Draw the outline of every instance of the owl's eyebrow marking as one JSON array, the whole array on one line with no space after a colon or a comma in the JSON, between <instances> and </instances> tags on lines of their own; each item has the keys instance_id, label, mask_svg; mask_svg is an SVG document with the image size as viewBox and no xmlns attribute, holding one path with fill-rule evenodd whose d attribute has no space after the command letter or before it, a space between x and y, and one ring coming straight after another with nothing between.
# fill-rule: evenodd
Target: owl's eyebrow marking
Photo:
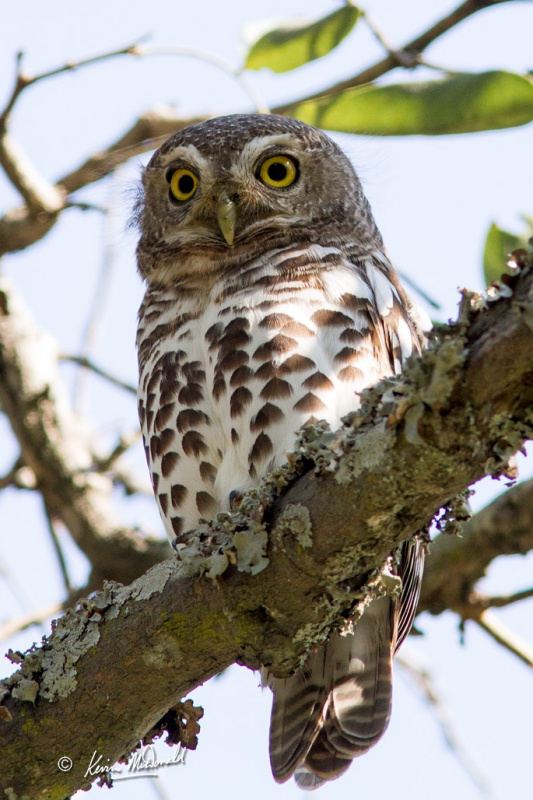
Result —
<instances>
[{"instance_id":1,"label":"owl's eyebrow marking","mask_svg":"<svg viewBox=\"0 0 533 800\"><path fill-rule=\"evenodd\" d=\"M160 160L156 167L164 169L177 161L182 160L192 165L196 165L200 169L209 167L209 160L204 157L193 144L189 145L179 146L174 148L164 155L160 155Z\"/></svg>"},{"instance_id":2,"label":"owl's eyebrow marking","mask_svg":"<svg viewBox=\"0 0 533 800\"><path fill-rule=\"evenodd\" d=\"M240 167L244 164L248 166L254 163L259 158L261 158L273 151L279 151L285 149L291 151L297 148L300 152L302 149L302 144L299 138L290 134L278 134L267 136L259 136L246 143L242 149L238 158L238 162L230 167L230 173L235 174L238 172Z\"/></svg>"}]
</instances>

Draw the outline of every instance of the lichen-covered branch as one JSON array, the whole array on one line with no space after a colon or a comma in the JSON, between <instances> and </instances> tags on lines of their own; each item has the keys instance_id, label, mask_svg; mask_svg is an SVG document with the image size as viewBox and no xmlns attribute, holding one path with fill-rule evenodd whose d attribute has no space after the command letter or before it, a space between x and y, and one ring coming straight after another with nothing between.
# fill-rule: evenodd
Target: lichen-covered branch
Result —
<instances>
[{"instance_id":1,"label":"lichen-covered branch","mask_svg":"<svg viewBox=\"0 0 533 800\"><path fill-rule=\"evenodd\" d=\"M533 265L524 252L519 259L523 268L503 297L489 306L478 296L466 294L458 323L439 328L427 353L408 362L402 376L386 379L363 395L363 408L349 417L340 432L308 429L293 468L278 470L261 489L245 499L234 516L224 515L196 536L181 561L170 559L156 566L129 587L110 586L59 622L44 648L13 657L21 669L6 682L0 726L4 790L42 800L61 799L86 784L87 754L96 749L112 762L121 756L185 693L234 661L256 668L263 663L280 676L294 669L310 646L324 639L343 611L360 609L368 593L379 592L387 576L379 571L390 552L400 542L426 527L436 512L483 475L504 473L509 457L533 431ZM75 765L69 773L59 773L55 764L67 746ZM267 541L266 559L253 545ZM198 575L198 565L217 579ZM487 369L498 375L498 381L487 379Z\"/></svg>"}]
</instances>

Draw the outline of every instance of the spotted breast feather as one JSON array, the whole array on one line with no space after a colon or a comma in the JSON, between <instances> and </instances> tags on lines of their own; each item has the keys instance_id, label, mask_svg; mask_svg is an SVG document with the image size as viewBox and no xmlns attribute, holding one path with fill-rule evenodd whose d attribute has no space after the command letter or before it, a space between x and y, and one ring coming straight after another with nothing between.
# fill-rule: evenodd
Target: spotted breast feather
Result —
<instances>
[{"instance_id":1,"label":"spotted breast feather","mask_svg":"<svg viewBox=\"0 0 533 800\"><path fill-rule=\"evenodd\" d=\"M270 468L285 461L294 444L297 430L310 421L325 420L337 428L343 415L357 407L359 391L395 370L395 365L412 352L413 329L396 289L383 272L353 265L338 248L314 246L304 251L290 248L267 254L214 285L206 308L199 308L195 300L162 286L150 289L141 308L139 334L140 382L139 405L143 435L157 499L171 539L227 507L230 492L250 489Z\"/></svg>"}]
</instances>

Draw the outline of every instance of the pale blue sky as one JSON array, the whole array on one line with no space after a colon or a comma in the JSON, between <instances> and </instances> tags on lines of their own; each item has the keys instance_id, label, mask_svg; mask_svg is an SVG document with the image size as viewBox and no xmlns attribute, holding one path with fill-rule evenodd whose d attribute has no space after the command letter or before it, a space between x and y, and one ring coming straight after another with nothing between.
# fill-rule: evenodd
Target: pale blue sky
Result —
<instances>
[{"instance_id":1,"label":"pale blue sky","mask_svg":"<svg viewBox=\"0 0 533 800\"><path fill-rule=\"evenodd\" d=\"M394 263L443 304L442 319L455 315L458 285L481 290L481 252L490 221L519 230L519 214L533 212L532 126L500 132L437 138L338 137L361 176ZM26 91L13 113L12 131L48 179L56 178L120 135L144 110L173 103L183 114L205 111L225 113L250 108L242 88L221 71L197 60L160 56L144 59L121 58L50 80ZM134 339L136 311L143 291L134 266L135 234L124 229L142 159L136 159L111 179L80 192L80 199L113 206L113 213L104 225L98 213L66 212L48 237L29 250L5 259L2 269L17 285L40 322L57 337L64 352L76 352L106 246L114 267L105 318L93 357L98 363L134 383L136 378ZM125 45L150 32L152 43L199 48L239 64L239 32L244 22L260 18L328 13L336 6L327 0L260 0L188 3L153 0L149 3L95 0L89 4L53 0L13 4L5 11L0 36L0 97L6 97L12 86L15 52L23 48L28 71L46 70L67 61ZM424 615L418 625L427 634L407 643L429 666L463 738L484 769L497 797L529 796L532 703L531 678L526 668L470 625L461 648L456 620L449 614L435 620ZM171 797L189 793L197 797L287 799L302 795L291 782L279 788L270 776L267 741L270 695L258 689L258 675L236 667L191 695L206 708L198 751L187 755L187 765L161 771L158 782ZM481 796L445 745L434 718L398 669L392 723L382 742L341 779L320 791L319 800L372 798L378 800L450 799L477 800ZM530 67L533 5L516 1L480 13L437 42L426 54L431 62L457 69L483 70L499 67L522 72ZM19 581L27 610L61 599L59 578L35 497L5 492L0 495L0 566ZM253 73L250 78L268 104L300 96L351 74L380 57L380 49L363 25L329 57L285 76ZM368 0L367 10L396 46L453 8L452 2ZM88 408L95 421L94 437L107 444L136 426L135 402L91 378ZM484 590L503 593L531 585L531 559L514 558L495 563ZM117 500L123 517L162 531L153 503ZM531 603L499 612L506 623L531 639ZM146 780L117 785L115 799L157 797ZM13 583L0 580L0 619L23 611L13 594ZM9 467L16 452L4 422L0 421L0 472ZM87 565L66 536L62 538L73 575L82 583ZM13 189L0 179L0 206L7 209L18 201ZM503 487L488 480L473 503L477 506ZM35 628L8 644L23 649L39 636ZM142 475L145 463L137 450L131 460ZM93 789L89 798L107 797L106 789ZM8 674L13 668L4 658L1 673ZM73 368L65 366L62 372L70 382Z\"/></svg>"}]
</instances>

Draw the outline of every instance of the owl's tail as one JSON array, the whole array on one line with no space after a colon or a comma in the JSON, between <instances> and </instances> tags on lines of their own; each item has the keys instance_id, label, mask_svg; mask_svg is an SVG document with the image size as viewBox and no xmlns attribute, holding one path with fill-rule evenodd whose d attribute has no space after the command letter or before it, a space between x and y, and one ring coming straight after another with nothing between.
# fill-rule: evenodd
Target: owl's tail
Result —
<instances>
[{"instance_id":1,"label":"owl's tail","mask_svg":"<svg viewBox=\"0 0 533 800\"><path fill-rule=\"evenodd\" d=\"M284 782L294 774L297 784L304 789L315 789L324 782L338 777L347 770L353 760L375 745L386 729L390 718L392 688L391 681L392 660L396 637L395 602L388 597L382 597L371 602L358 622L354 633L346 635L335 634L326 644L311 655L303 669L287 679L270 678L269 682L274 694L270 733L270 757L273 775L278 782Z\"/></svg>"},{"instance_id":2,"label":"owl's tail","mask_svg":"<svg viewBox=\"0 0 533 800\"><path fill-rule=\"evenodd\" d=\"M274 694L270 733L270 756L273 775L278 782L284 782L294 774L297 784L304 789L311 790L343 774L354 759L374 746L386 730L390 718L392 689L392 657L409 632L415 616L422 580L425 552L424 537L418 537L403 543L399 551L398 576L403 580L399 598L383 597L373 600L358 621L353 634L346 635L334 634L328 642L309 656L303 668L287 679L267 678Z\"/></svg>"}]
</instances>

